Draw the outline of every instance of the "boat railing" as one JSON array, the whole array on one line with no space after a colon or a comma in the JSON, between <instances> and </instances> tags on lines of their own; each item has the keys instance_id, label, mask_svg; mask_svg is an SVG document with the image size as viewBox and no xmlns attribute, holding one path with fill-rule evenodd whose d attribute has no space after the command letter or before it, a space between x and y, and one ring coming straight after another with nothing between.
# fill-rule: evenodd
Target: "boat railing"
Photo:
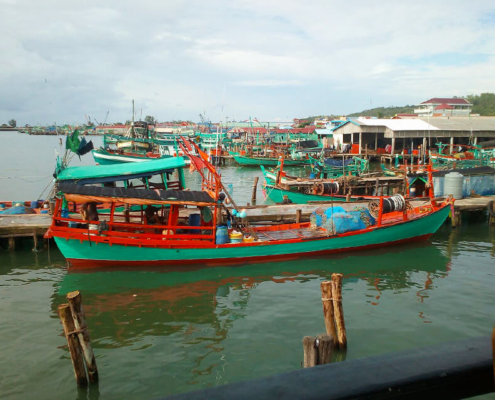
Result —
<instances>
[{"instance_id":1,"label":"boat railing","mask_svg":"<svg viewBox=\"0 0 495 400\"><path fill-rule=\"evenodd\" d=\"M104 221L86 221L79 219L72 218L54 217L54 221L63 222L67 223L67 226L56 225L52 227L53 231L59 228L68 233L80 233L86 235L97 235L104 238L120 239L151 240L160 240L160 244L163 244L163 240L172 239L176 239L182 244L190 243L199 244L206 242L210 243L215 241L215 226L209 226L171 225L153 225L132 223L110 222L105 220L106 227L105 230L100 232L99 229L93 229L89 226L100 226ZM191 233L191 231L207 231L207 234L199 234ZM78 223L81 225L72 227L68 224L71 223Z\"/></svg>"}]
</instances>

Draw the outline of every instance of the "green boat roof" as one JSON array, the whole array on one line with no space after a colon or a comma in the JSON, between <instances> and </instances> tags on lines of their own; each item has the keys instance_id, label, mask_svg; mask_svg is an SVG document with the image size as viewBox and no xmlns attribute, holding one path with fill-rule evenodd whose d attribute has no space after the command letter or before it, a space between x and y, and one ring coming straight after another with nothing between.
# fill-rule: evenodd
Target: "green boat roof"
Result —
<instances>
[{"instance_id":1,"label":"green boat roof","mask_svg":"<svg viewBox=\"0 0 495 400\"><path fill-rule=\"evenodd\" d=\"M183 157L168 157L170 158L165 158L143 162L132 162L112 165L69 167L64 170L58 175L57 179L62 180L77 180L95 178L124 177L145 174L155 174L162 173L167 170L178 168L183 168L185 164Z\"/></svg>"}]
</instances>

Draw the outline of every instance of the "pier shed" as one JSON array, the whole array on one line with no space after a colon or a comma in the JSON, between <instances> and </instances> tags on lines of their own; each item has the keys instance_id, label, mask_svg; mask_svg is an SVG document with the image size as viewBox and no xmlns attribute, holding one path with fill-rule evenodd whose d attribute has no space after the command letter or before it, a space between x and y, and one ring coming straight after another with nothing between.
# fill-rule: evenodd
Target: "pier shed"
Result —
<instances>
[{"instance_id":1,"label":"pier shed","mask_svg":"<svg viewBox=\"0 0 495 400\"><path fill-rule=\"evenodd\" d=\"M435 126L419 119L389 119L367 118L361 117L359 118L353 118L339 127L335 128L333 135L335 143L349 143L354 145L358 145L358 153L361 154L364 148L378 150L378 148L384 148L387 144L391 144L393 154L397 148L395 132L410 133L400 137L418 137L417 134L421 133L421 137L427 137L428 133L434 130L439 130ZM409 148L409 142L403 140L401 149Z\"/></svg>"},{"instance_id":2,"label":"pier shed","mask_svg":"<svg viewBox=\"0 0 495 400\"><path fill-rule=\"evenodd\" d=\"M358 118L351 118L344 124L334 129L333 136L335 143L349 143L357 146L360 155L365 147L376 150L390 144L392 153L409 148L417 149L421 145L423 149L434 147L435 143L458 144L474 144L495 139L495 117L417 117L394 119L384 119L360 117Z\"/></svg>"}]
</instances>

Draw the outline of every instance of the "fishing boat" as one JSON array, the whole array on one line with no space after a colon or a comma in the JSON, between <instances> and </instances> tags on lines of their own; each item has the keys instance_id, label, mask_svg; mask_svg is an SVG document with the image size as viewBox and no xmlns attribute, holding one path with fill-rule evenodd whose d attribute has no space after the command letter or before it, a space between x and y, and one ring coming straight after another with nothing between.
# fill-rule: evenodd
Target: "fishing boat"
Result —
<instances>
[{"instance_id":1,"label":"fishing boat","mask_svg":"<svg viewBox=\"0 0 495 400\"><path fill-rule=\"evenodd\" d=\"M343 175L350 175L359 176L369 172L369 161L355 156L346 159L342 158L341 160L333 158L324 158L322 152L322 157L318 159L310 156L312 171L315 175L325 178L332 178L339 177Z\"/></svg>"},{"instance_id":2,"label":"fishing boat","mask_svg":"<svg viewBox=\"0 0 495 400\"><path fill-rule=\"evenodd\" d=\"M246 166L259 166L263 165L270 166L276 166L279 162L280 158L276 157L263 157L259 156L247 155L244 151L238 152L230 151L229 153L239 165ZM285 164L291 166L309 165L309 160L299 160L285 159Z\"/></svg>"},{"instance_id":3,"label":"fishing boat","mask_svg":"<svg viewBox=\"0 0 495 400\"><path fill-rule=\"evenodd\" d=\"M245 220L246 215L240 210L223 186L220 177L209 162L201 151L198 157L188 152L192 165L202 174L202 191L131 189L118 190L110 187L87 186L70 183L59 185L52 224L45 237L53 238L71 266L88 268L93 267L201 264L227 264L342 252L386 246L406 242L426 239L436 232L450 213L452 200L438 202L434 199L414 205L397 196L380 198L372 202L357 204L346 203L339 208L332 206L325 210L316 208L310 222L287 224L270 224L252 227ZM110 202L110 211L94 221L69 218L62 213L63 205L97 203ZM122 203L141 207L139 212L118 213L116 205ZM198 210L200 218L180 219L180 210L186 208ZM220 202L226 197L234 208L231 212ZM232 225L231 229L224 225L222 210Z\"/></svg>"},{"instance_id":4,"label":"fishing boat","mask_svg":"<svg viewBox=\"0 0 495 400\"><path fill-rule=\"evenodd\" d=\"M261 166L265 182L263 186L264 194L276 203L288 203L306 204L310 202L337 201L354 201L378 198L380 194L390 193L395 187L397 193L404 193L404 179L400 177L379 177L365 178L350 176L342 176L338 178L325 179L312 177L306 178L292 176L288 175L282 170L280 175L277 169L270 171Z\"/></svg>"},{"instance_id":5,"label":"fishing boat","mask_svg":"<svg viewBox=\"0 0 495 400\"><path fill-rule=\"evenodd\" d=\"M124 164L109 165L104 167L96 165L90 166L86 166L68 167L57 170L55 177L58 182L67 184L92 185L106 186L139 189L139 188L150 189L172 189L181 190L185 189L184 167L187 165L181 157L171 157L169 158L152 160L148 162L134 165Z\"/></svg>"},{"instance_id":6,"label":"fishing boat","mask_svg":"<svg viewBox=\"0 0 495 400\"><path fill-rule=\"evenodd\" d=\"M495 166L495 155L493 149L482 149L482 147L478 145L471 146L469 145L450 145L441 143L437 143L438 149L437 151L430 151L429 155L431 163L435 169L448 169L457 168L457 169L478 167L483 166ZM445 149L449 149L449 154L445 154Z\"/></svg>"}]
</instances>

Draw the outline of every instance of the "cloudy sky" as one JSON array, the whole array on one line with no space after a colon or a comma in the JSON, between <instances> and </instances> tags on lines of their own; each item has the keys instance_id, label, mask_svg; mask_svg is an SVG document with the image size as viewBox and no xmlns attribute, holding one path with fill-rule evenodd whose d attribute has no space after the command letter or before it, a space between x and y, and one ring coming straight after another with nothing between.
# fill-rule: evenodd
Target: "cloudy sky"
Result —
<instances>
[{"instance_id":1,"label":"cloudy sky","mask_svg":"<svg viewBox=\"0 0 495 400\"><path fill-rule=\"evenodd\" d=\"M183 119L198 121L200 112L213 121L227 118L239 121L250 117L274 121L321 114L344 114L363 110L369 107L414 104L435 97L495 92L495 0L404 1L334 0L313 1L263 0L226 1L204 0L79 1L75 0L0 0L0 124L14 118L19 124L83 123L87 114L101 123L109 110L108 122L122 122L131 117L131 103L134 98L138 116L153 115L160 121Z\"/></svg>"}]
</instances>

